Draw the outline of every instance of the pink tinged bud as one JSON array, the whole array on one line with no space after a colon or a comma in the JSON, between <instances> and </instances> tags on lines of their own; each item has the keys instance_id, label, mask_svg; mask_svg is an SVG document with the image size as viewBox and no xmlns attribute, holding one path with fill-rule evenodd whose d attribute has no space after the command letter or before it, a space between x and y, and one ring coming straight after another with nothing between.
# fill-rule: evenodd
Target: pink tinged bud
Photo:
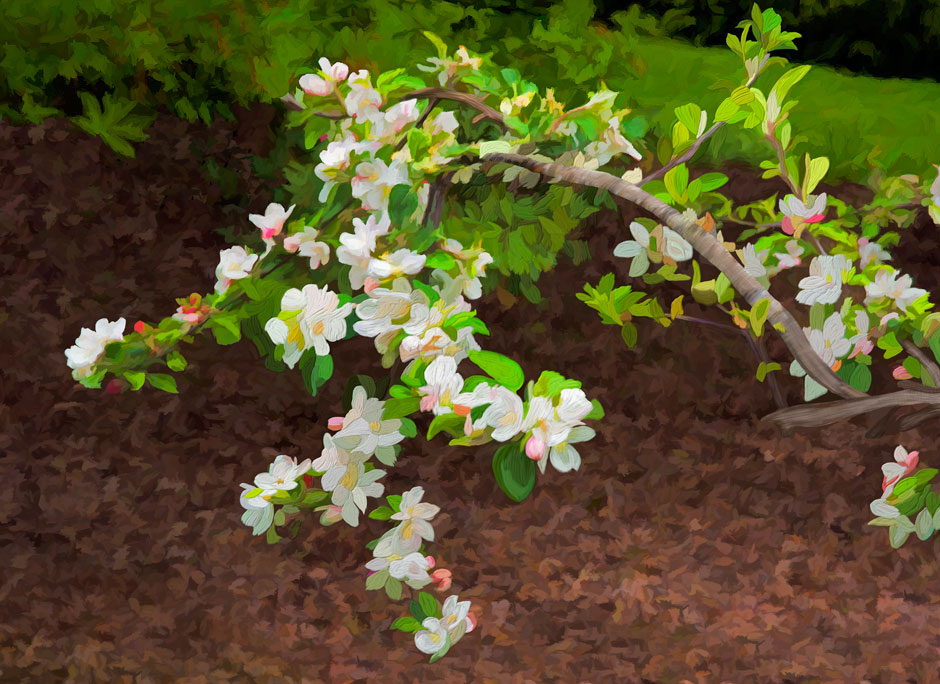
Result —
<instances>
[{"instance_id":1,"label":"pink tinged bud","mask_svg":"<svg viewBox=\"0 0 940 684\"><path fill-rule=\"evenodd\" d=\"M864 339L856 343L851 354L850 354L848 358L853 358L859 354L869 354L873 349L874 345L870 340Z\"/></svg>"},{"instance_id":2,"label":"pink tinged bud","mask_svg":"<svg viewBox=\"0 0 940 684\"><path fill-rule=\"evenodd\" d=\"M911 379L913 376L907 369L902 366L898 366L894 368L892 373L893 377L897 380L904 380Z\"/></svg>"},{"instance_id":3,"label":"pink tinged bud","mask_svg":"<svg viewBox=\"0 0 940 684\"><path fill-rule=\"evenodd\" d=\"M913 451L908 454L908 458L904 463L906 464L907 468L905 475L911 471L917 464L919 460L919 451Z\"/></svg>"},{"instance_id":4,"label":"pink tinged bud","mask_svg":"<svg viewBox=\"0 0 940 684\"><path fill-rule=\"evenodd\" d=\"M425 412L432 411L435 406L437 402L437 395L428 395L423 397L422 397L419 403L420 410Z\"/></svg>"},{"instance_id":5,"label":"pink tinged bud","mask_svg":"<svg viewBox=\"0 0 940 684\"><path fill-rule=\"evenodd\" d=\"M300 244L300 240L299 236L290 236L284 239L283 244L284 248L287 252L292 253L296 252L299 248Z\"/></svg>"},{"instance_id":6,"label":"pink tinged bud","mask_svg":"<svg viewBox=\"0 0 940 684\"><path fill-rule=\"evenodd\" d=\"M435 567L435 559L431 556L429 555L425 557L429 569Z\"/></svg>"},{"instance_id":7,"label":"pink tinged bud","mask_svg":"<svg viewBox=\"0 0 940 684\"><path fill-rule=\"evenodd\" d=\"M379 287L379 282L370 276L365 278L364 283L364 292L368 293L374 290Z\"/></svg>"},{"instance_id":8,"label":"pink tinged bud","mask_svg":"<svg viewBox=\"0 0 940 684\"><path fill-rule=\"evenodd\" d=\"M468 414L465 420L463 430L464 428L464 435L468 436L472 435L473 429L473 425L470 414Z\"/></svg>"},{"instance_id":9,"label":"pink tinged bud","mask_svg":"<svg viewBox=\"0 0 940 684\"><path fill-rule=\"evenodd\" d=\"M143 334L146 330L147 326L143 321L140 320L135 323L134 327L134 331L139 334Z\"/></svg>"},{"instance_id":10,"label":"pink tinged bud","mask_svg":"<svg viewBox=\"0 0 940 684\"><path fill-rule=\"evenodd\" d=\"M478 623L476 618L472 612L468 612L466 617L467 627L466 632L471 632L476 627Z\"/></svg>"},{"instance_id":11,"label":"pink tinged bud","mask_svg":"<svg viewBox=\"0 0 940 684\"><path fill-rule=\"evenodd\" d=\"M342 429L344 421L344 416L337 416L329 418L328 423L328 429L335 431Z\"/></svg>"},{"instance_id":12,"label":"pink tinged bud","mask_svg":"<svg viewBox=\"0 0 940 684\"><path fill-rule=\"evenodd\" d=\"M790 235L794 235L794 228L791 220L789 216L785 216L782 220L782 229L785 234Z\"/></svg>"},{"instance_id":13,"label":"pink tinged bud","mask_svg":"<svg viewBox=\"0 0 940 684\"><path fill-rule=\"evenodd\" d=\"M525 447L526 455L531 459L535 461L540 460L545 455L546 443L542 440L533 435L532 435L527 442Z\"/></svg>"},{"instance_id":14,"label":"pink tinged bud","mask_svg":"<svg viewBox=\"0 0 940 684\"><path fill-rule=\"evenodd\" d=\"M808 218L804 218L804 223L816 223L820 222L824 220L825 216L824 214L814 214Z\"/></svg>"},{"instance_id":15,"label":"pink tinged bud","mask_svg":"<svg viewBox=\"0 0 940 684\"><path fill-rule=\"evenodd\" d=\"M437 585L437 590L442 592L448 590L452 583L452 576L450 571L446 569L439 569L431 573L432 582Z\"/></svg>"}]
</instances>

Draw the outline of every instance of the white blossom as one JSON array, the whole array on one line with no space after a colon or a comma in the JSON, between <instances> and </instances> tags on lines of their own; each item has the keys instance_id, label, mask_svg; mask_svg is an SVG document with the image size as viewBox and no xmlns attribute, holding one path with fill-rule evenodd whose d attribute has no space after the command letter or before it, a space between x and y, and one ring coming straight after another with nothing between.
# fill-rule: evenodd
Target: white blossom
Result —
<instances>
[{"instance_id":1,"label":"white blossom","mask_svg":"<svg viewBox=\"0 0 940 684\"><path fill-rule=\"evenodd\" d=\"M815 256L810 265L810 275L800 280L799 285L801 290L796 297L797 301L810 306L815 303L834 304L841 296L844 275L851 269L852 263L843 254L834 256Z\"/></svg>"},{"instance_id":2,"label":"white blossom","mask_svg":"<svg viewBox=\"0 0 940 684\"><path fill-rule=\"evenodd\" d=\"M64 352L67 359L67 366L73 369L73 379L82 379L92 375L94 371L94 365L105 349L108 343L123 340L123 333L126 323L123 317L114 322L110 322L105 318L101 318L96 322L94 330L82 328L74 344Z\"/></svg>"},{"instance_id":3,"label":"white blossom","mask_svg":"<svg viewBox=\"0 0 940 684\"><path fill-rule=\"evenodd\" d=\"M308 472L311 466L310 458L297 464L296 458L292 458L285 455L279 455L269 467L268 472L259 474L255 478L255 486L267 490L287 491L293 489L298 485L296 480Z\"/></svg>"},{"instance_id":4,"label":"white blossom","mask_svg":"<svg viewBox=\"0 0 940 684\"><path fill-rule=\"evenodd\" d=\"M228 288L232 280L248 277L259 256L254 254L249 255L243 247L237 246L220 251L220 261L216 269L217 284L215 288L218 293L223 294Z\"/></svg>"},{"instance_id":5,"label":"white blossom","mask_svg":"<svg viewBox=\"0 0 940 684\"><path fill-rule=\"evenodd\" d=\"M823 330L804 328L805 333L814 351L831 367L835 364L835 360L847 355L853 346L845 336L846 329L839 312L835 312L825 320Z\"/></svg>"},{"instance_id":6,"label":"white blossom","mask_svg":"<svg viewBox=\"0 0 940 684\"><path fill-rule=\"evenodd\" d=\"M866 295L865 304L867 305L870 301L886 297L894 301L898 308L906 313L907 307L927 293L925 289L911 287L913 281L909 275L904 275L899 278L900 272L884 268L876 273L874 283L866 285Z\"/></svg>"}]
</instances>

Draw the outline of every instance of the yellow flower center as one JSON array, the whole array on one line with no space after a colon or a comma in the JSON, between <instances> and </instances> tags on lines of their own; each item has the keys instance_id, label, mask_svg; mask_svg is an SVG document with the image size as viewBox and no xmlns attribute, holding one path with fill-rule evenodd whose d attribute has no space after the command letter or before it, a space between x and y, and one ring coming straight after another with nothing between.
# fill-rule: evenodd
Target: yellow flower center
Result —
<instances>
[{"instance_id":1,"label":"yellow flower center","mask_svg":"<svg viewBox=\"0 0 940 684\"><path fill-rule=\"evenodd\" d=\"M345 488L350 490L352 490L358 479L358 470L351 465L347 467L347 470L340 482Z\"/></svg>"},{"instance_id":2,"label":"yellow flower center","mask_svg":"<svg viewBox=\"0 0 940 684\"><path fill-rule=\"evenodd\" d=\"M402 528L401 535L403 539L410 539L413 533L412 522L413 521L409 520L402 524Z\"/></svg>"},{"instance_id":3,"label":"yellow flower center","mask_svg":"<svg viewBox=\"0 0 940 684\"><path fill-rule=\"evenodd\" d=\"M322 335L325 329L325 324L321 321L317 321L315 325L313 326L312 330L314 335Z\"/></svg>"},{"instance_id":4,"label":"yellow flower center","mask_svg":"<svg viewBox=\"0 0 940 684\"><path fill-rule=\"evenodd\" d=\"M377 421L374 421L369 423L370 429L374 432L378 432L381 428L381 423Z\"/></svg>"},{"instance_id":5,"label":"yellow flower center","mask_svg":"<svg viewBox=\"0 0 940 684\"><path fill-rule=\"evenodd\" d=\"M440 636L436 634L432 633L428 633L431 639L434 643L436 643L440 641Z\"/></svg>"},{"instance_id":6,"label":"yellow flower center","mask_svg":"<svg viewBox=\"0 0 940 684\"><path fill-rule=\"evenodd\" d=\"M516 422L516 413L511 411L506 414L506 415L499 419L499 423L504 426L509 426Z\"/></svg>"}]
</instances>

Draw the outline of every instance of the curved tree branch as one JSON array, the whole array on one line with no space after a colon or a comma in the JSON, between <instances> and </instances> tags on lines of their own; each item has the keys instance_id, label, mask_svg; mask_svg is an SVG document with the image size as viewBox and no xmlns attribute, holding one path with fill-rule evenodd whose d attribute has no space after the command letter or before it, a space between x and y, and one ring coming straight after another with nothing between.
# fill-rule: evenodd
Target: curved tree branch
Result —
<instances>
[{"instance_id":1,"label":"curved tree branch","mask_svg":"<svg viewBox=\"0 0 940 684\"><path fill-rule=\"evenodd\" d=\"M493 153L483 156L482 161L502 162L524 167L532 171L577 185L606 189L613 194L632 202L647 210L689 242L696 251L728 277L735 290L752 306L761 299L769 300L768 322L782 326L784 331L775 328L797 360L807 373L828 390L839 396L847 398L859 398L868 396L852 387L838 376L832 370L812 348L796 319L722 246L714 236L704 230L688 217L631 183L608 173L570 167L555 163L541 162L519 154Z\"/></svg>"},{"instance_id":2,"label":"curved tree branch","mask_svg":"<svg viewBox=\"0 0 940 684\"><path fill-rule=\"evenodd\" d=\"M932 404L931 410L940 405L940 394L907 389L878 396L872 396L815 404L806 404L776 411L766 416L762 420L774 422L780 426L788 428L799 427L816 427L849 419L855 416L886 408Z\"/></svg>"},{"instance_id":3,"label":"curved tree branch","mask_svg":"<svg viewBox=\"0 0 940 684\"><path fill-rule=\"evenodd\" d=\"M403 96L402 100L429 98L427 99L450 100L462 103L480 111L482 115L494 121L504 129L507 129L502 113L486 104L481 100L473 95L445 88L430 87L411 92Z\"/></svg>"},{"instance_id":4,"label":"curved tree branch","mask_svg":"<svg viewBox=\"0 0 940 684\"><path fill-rule=\"evenodd\" d=\"M916 359L921 365L922 369L926 371L934 383L934 388L940 388L940 367L931 359L917 346L910 340L905 339L901 341L901 345L908 354Z\"/></svg>"}]
</instances>

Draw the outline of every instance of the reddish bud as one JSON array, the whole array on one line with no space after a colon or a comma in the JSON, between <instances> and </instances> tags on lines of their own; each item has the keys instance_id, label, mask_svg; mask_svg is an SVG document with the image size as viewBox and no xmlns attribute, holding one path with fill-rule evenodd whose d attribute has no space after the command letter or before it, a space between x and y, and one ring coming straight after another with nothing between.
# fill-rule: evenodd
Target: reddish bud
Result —
<instances>
[{"instance_id":1,"label":"reddish bud","mask_svg":"<svg viewBox=\"0 0 940 684\"><path fill-rule=\"evenodd\" d=\"M107 394L120 394L123 388L123 384L120 380L116 379L111 379L107 385L105 390Z\"/></svg>"},{"instance_id":2,"label":"reddish bud","mask_svg":"<svg viewBox=\"0 0 940 684\"><path fill-rule=\"evenodd\" d=\"M134 325L134 331L139 334L144 334L147 328L146 323L139 319Z\"/></svg>"},{"instance_id":3,"label":"reddish bud","mask_svg":"<svg viewBox=\"0 0 940 684\"><path fill-rule=\"evenodd\" d=\"M344 417L340 416L329 418L328 423L328 429L333 430L338 430L342 429L344 421Z\"/></svg>"},{"instance_id":4,"label":"reddish bud","mask_svg":"<svg viewBox=\"0 0 940 684\"><path fill-rule=\"evenodd\" d=\"M428 555L425 558L427 562L428 566L429 569L434 568L435 564L435 560L433 556Z\"/></svg>"},{"instance_id":5,"label":"reddish bud","mask_svg":"<svg viewBox=\"0 0 940 684\"><path fill-rule=\"evenodd\" d=\"M313 479L311 475L307 474L305 474L302 479L306 487L309 488L311 487L313 483Z\"/></svg>"}]
</instances>

